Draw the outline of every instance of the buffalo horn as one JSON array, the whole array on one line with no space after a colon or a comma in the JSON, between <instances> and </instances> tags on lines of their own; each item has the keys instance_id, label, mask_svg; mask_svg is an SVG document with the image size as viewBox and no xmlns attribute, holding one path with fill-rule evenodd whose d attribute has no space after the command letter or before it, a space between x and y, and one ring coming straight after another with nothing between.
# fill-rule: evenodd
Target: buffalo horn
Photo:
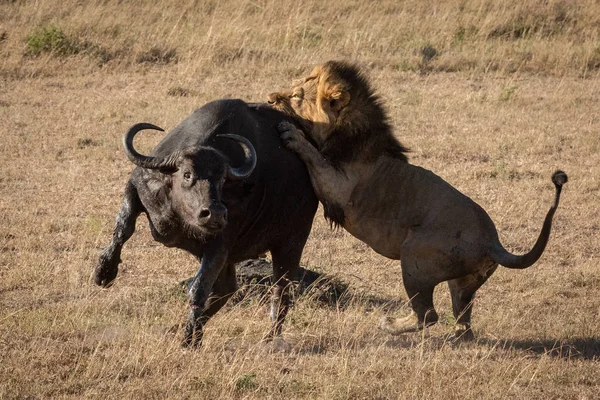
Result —
<instances>
[{"instance_id":1,"label":"buffalo horn","mask_svg":"<svg viewBox=\"0 0 600 400\"><path fill-rule=\"evenodd\" d=\"M256 166L257 160L256 152L254 147L249 140L244 137L240 136L236 134L222 134L218 137L223 137L228 139L233 140L239 143L243 150L245 155L245 159L243 165L239 167L235 168L230 166L228 170L228 175L229 179L233 180L237 180L244 179L250 176Z\"/></svg>"},{"instance_id":2,"label":"buffalo horn","mask_svg":"<svg viewBox=\"0 0 600 400\"><path fill-rule=\"evenodd\" d=\"M142 155L135 150L133 146L133 141L134 137L140 130L151 129L161 131L165 131L161 128L150 123L139 123L132 126L123 137L123 144L125 153L130 161L140 167L150 169L167 169L175 167L175 157L154 157Z\"/></svg>"}]
</instances>

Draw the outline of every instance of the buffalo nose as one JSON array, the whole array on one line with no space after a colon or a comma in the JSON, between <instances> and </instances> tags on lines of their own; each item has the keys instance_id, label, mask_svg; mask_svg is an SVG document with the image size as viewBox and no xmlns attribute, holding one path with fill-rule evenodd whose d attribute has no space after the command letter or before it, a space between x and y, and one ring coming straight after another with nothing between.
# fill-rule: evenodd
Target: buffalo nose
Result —
<instances>
[{"instance_id":1,"label":"buffalo nose","mask_svg":"<svg viewBox=\"0 0 600 400\"><path fill-rule=\"evenodd\" d=\"M218 229L224 227L227 221L227 208L222 205L211 205L210 207L201 209L199 216L199 220L201 224L211 228Z\"/></svg>"}]
</instances>

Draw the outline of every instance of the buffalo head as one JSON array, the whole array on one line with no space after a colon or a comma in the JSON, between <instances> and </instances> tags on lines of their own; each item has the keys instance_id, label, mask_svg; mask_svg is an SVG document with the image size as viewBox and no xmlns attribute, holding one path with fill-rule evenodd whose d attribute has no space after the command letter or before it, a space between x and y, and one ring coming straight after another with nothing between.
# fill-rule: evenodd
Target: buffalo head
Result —
<instances>
[{"instance_id":1,"label":"buffalo head","mask_svg":"<svg viewBox=\"0 0 600 400\"><path fill-rule=\"evenodd\" d=\"M256 165L257 159L255 150L249 140L236 134L223 134L216 136L229 139L238 143L244 151L244 161L241 166L235 168L230 165L228 157L219 150L210 146L199 146L180 149L166 156L147 156L139 154L133 147L133 138L140 131L146 129L163 130L155 125L144 123L133 125L124 136L123 141L125 152L130 161L142 168L159 171L163 179L165 194L169 198L173 213L183 222L191 234L202 236L213 235L224 229L227 223L227 209L221 199L223 187L226 180L238 180L250 177Z\"/></svg>"}]
</instances>

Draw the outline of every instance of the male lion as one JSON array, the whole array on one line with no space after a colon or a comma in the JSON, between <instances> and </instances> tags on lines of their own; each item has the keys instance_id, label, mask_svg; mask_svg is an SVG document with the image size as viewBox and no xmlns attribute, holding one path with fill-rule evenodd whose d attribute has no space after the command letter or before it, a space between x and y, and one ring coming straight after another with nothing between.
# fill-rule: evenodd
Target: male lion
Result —
<instances>
[{"instance_id":1,"label":"male lion","mask_svg":"<svg viewBox=\"0 0 600 400\"><path fill-rule=\"evenodd\" d=\"M409 164L405 155L406 149L393 136L385 110L357 67L343 62L332 61L316 67L309 76L302 79L289 90L268 95L268 100L272 107L291 115L308 136L288 121L280 124L281 136L286 146L297 153L307 165L315 192L324 206L325 216L334 224L343 226L346 230L384 256L401 260L403 282L411 303L412 314L402 319L382 318L381 328L392 334L414 331L435 323L439 319L433 305L434 286L448 280L456 324L454 337L468 339L473 338L470 322L475 291L495 272L498 264L515 269L523 269L532 265L540 258L549 239L552 219L558 205L562 186L567 180L567 174L557 170L551 178L556 188L554 203L547 214L540 234L532 250L520 257L507 252L501 244L494 223L481 207L431 171Z\"/></svg>"}]
</instances>

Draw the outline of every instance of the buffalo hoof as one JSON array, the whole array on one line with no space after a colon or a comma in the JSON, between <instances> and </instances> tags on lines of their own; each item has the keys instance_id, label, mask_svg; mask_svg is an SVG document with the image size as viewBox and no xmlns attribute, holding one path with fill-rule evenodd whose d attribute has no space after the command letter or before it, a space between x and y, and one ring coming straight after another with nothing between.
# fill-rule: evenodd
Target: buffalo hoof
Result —
<instances>
[{"instance_id":1,"label":"buffalo hoof","mask_svg":"<svg viewBox=\"0 0 600 400\"><path fill-rule=\"evenodd\" d=\"M183 339L181 345L183 347L191 348L194 347L198 347L201 345L203 336L203 325L200 319L200 307L194 307L190 309L190 313L184 329Z\"/></svg>"},{"instance_id":2,"label":"buffalo hoof","mask_svg":"<svg viewBox=\"0 0 600 400\"><path fill-rule=\"evenodd\" d=\"M94 280L95 284L104 287L110 286L115 279L118 273L118 265L121 260L117 259L116 260L103 252L100 256L94 273Z\"/></svg>"},{"instance_id":3,"label":"buffalo hoof","mask_svg":"<svg viewBox=\"0 0 600 400\"><path fill-rule=\"evenodd\" d=\"M202 339L202 331L200 331L200 334L192 332L191 335L187 329L186 323L179 323L172 326L166 330L166 334L177 336L181 333L182 329L185 329L184 337L180 344L184 348L192 348L201 345Z\"/></svg>"},{"instance_id":4,"label":"buffalo hoof","mask_svg":"<svg viewBox=\"0 0 600 400\"><path fill-rule=\"evenodd\" d=\"M188 348L196 348L202 346L202 340L203 334L202 330L198 330L190 332L188 332L187 325L184 333L184 337L181 343L181 347Z\"/></svg>"},{"instance_id":5,"label":"buffalo hoof","mask_svg":"<svg viewBox=\"0 0 600 400\"><path fill-rule=\"evenodd\" d=\"M475 338L474 334L470 326L468 325L457 324L455 328L455 332L448 337L449 340L456 342L466 342L473 341Z\"/></svg>"}]
</instances>

